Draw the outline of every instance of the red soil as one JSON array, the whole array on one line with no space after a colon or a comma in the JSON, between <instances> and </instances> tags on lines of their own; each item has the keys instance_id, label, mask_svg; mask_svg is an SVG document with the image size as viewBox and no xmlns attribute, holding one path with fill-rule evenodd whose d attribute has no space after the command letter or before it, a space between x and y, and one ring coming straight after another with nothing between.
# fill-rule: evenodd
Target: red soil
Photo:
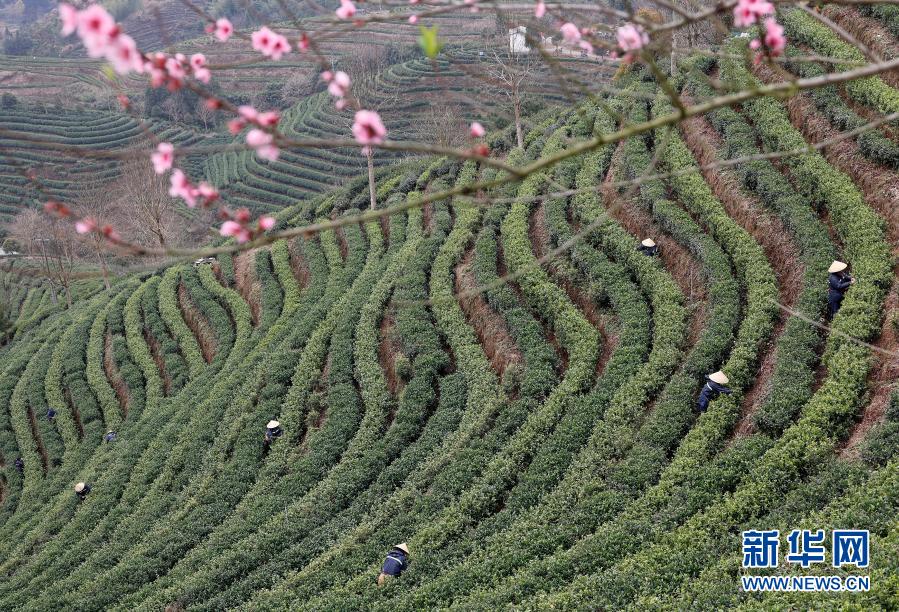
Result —
<instances>
[{"instance_id":1,"label":"red soil","mask_svg":"<svg viewBox=\"0 0 899 612\"><path fill-rule=\"evenodd\" d=\"M578 307L584 317L594 326L601 337L600 354L596 364L596 376L600 376L618 341L617 335L611 335L607 333L605 317L600 314L595 303L579 288L573 284L569 278L557 273L556 268L551 260L545 264L553 278L555 283L564 289L572 303ZM545 203L541 202L538 207L532 210L529 220L529 236L534 253L539 258L543 258L550 249L550 245L545 220ZM564 258L565 254L558 257Z\"/></svg>"},{"instance_id":2,"label":"red soil","mask_svg":"<svg viewBox=\"0 0 899 612\"><path fill-rule=\"evenodd\" d=\"M470 246L455 268L455 291L460 305L476 334L493 370L500 378L510 365L523 362L523 358L506 326L503 317L494 311L486 301L481 293L462 295L476 288L478 284L473 272L474 247Z\"/></svg>"},{"instance_id":3,"label":"red soil","mask_svg":"<svg viewBox=\"0 0 899 612\"><path fill-rule=\"evenodd\" d=\"M889 355L878 351L873 352L876 361L868 380L868 388L872 390L871 398L862 410L861 418L852 431L840 453L845 458L858 458L860 444L875 424L882 421L893 391L899 379L899 287L894 286L885 303L886 316L881 330L881 334L875 346L893 354ZM894 274L899 276L899 266Z\"/></svg>"},{"instance_id":4,"label":"red soil","mask_svg":"<svg viewBox=\"0 0 899 612\"><path fill-rule=\"evenodd\" d=\"M879 21L862 15L852 8L831 5L825 8L825 15L878 55L884 60L899 57L899 45L891 34L883 27ZM892 87L899 87L899 70L892 70L879 75L884 81Z\"/></svg>"},{"instance_id":5,"label":"red soil","mask_svg":"<svg viewBox=\"0 0 899 612\"><path fill-rule=\"evenodd\" d=\"M183 318L195 337L201 350L203 356L206 363L211 363L217 351L217 339L208 321L193 301L183 282L179 282L177 294L178 304Z\"/></svg>"},{"instance_id":6,"label":"red soil","mask_svg":"<svg viewBox=\"0 0 899 612\"><path fill-rule=\"evenodd\" d=\"M604 185L602 192L608 213L627 231L637 238L650 235L659 246L664 266L684 294L691 317L687 345L695 344L702 332L706 316L707 297L702 267L689 251L672 238L664 233L645 210L622 197L614 187ZM623 149L619 146L613 157L611 167L606 177L605 184L616 182L616 169L620 166Z\"/></svg>"},{"instance_id":7,"label":"red soil","mask_svg":"<svg viewBox=\"0 0 899 612\"><path fill-rule=\"evenodd\" d=\"M309 284L311 276L308 266L302 254L299 243L302 238L288 242L288 248L290 264L292 272L300 288L305 289Z\"/></svg>"},{"instance_id":8,"label":"red soil","mask_svg":"<svg viewBox=\"0 0 899 612\"><path fill-rule=\"evenodd\" d=\"M396 357L399 353L399 346L393 335L393 330L395 323L391 307L389 302L380 323L379 360L387 381L389 391L395 396L402 390L404 383L398 376L395 369L395 361Z\"/></svg>"},{"instance_id":9,"label":"red soil","mask_svg":"<svg viewBox=\"0 0 899 612\"><path fill-rule=\"evenodd\" d=\"M262 289L261 284L255 278L254 270L255 268L255 258L258 249L253 249L248 251L242 252L234 257L234 267L235 285L238 291L243 297L250 307L252 322L254 326L258 325L260 316L261 306L261 293Z\"/></svg>"},{"instance_id":10,"label":"red soil","mask_svg":"<svg viewBox=\"0 0 899 612\"><path fill-rule=\"evenodd\" d=\"M762 247L777 277L779 286L779 301L790 308L794 304L803 283L804 266L799 256L799 252L788 231L778 218L766 211L758 200L743 193L737 178L733 173L721 168L704 169L702 174L717 199L722 202L730 217L742 226ZM735 431L738 436L747 435L753 432L753 415L771 390L769 382L776 365L776 344L785 327L786 318L782 312L764 352L755 381L744 396L742 404L742 418ZM717 151L722 145L721 137L704 117L694 117L683 122L681 126L686 144L701 165L705 166L718 161Z\"/></svg>"},{"instance_id":11,"label":"red soil","mask_svg":"<svg viewBox=\"0 0 899 612\"><path fill-rule=\"evenodd\" d=\"M128 413L129 393L129 389L120 374L114 359L112 344L112 336L108 331L105 337L103 363L106 376L116 395L123 417L127 417Z\"/></svg>"}]
</instances>

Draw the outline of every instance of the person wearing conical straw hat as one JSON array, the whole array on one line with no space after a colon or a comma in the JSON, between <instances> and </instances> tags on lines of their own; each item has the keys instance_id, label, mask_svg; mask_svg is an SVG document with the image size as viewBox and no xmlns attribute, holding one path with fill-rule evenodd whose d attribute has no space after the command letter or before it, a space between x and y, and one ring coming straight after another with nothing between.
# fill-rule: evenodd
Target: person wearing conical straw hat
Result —
<instances>
[{"instance_id":1,"label":"person wearing conical straw hat","mask_svg":"<svg viewBox=\"0 0 899 612\"><path fill-rule=\"evenodd\" d=\"M834 261L828 270L829 274L828 285L829 283L828 302L828 318L832 320L837 313L844 298L844 294L855 281L847 272L848 266L845 262L838 261Z\"/></svg>"},{"instance_id":2,"label":"person wearing conical straw hat","mask_svg":"<svg viewBox=\"0 0 899 612\"><path fill-rule=\"evenodd\" d=\"M266 426L266 431L264 435L264 440L263 444L266 451L268 450L270 446L275 440L283 435L283 431L278 420L271 419Z\"/></svg>"},{"instance_id":3,"label":"person wearing conical straw hat","mask_svg":"<svg viewBox=\"0 0 899 612\"><path fill-rule=\"evenodd\" d=\"M388 578L394 578L399 576L408 568L409 549L405 541L394 546L388 554L382 566L382 570L378 577L377 582L378 586L383 586Z\"/></svg>"},{"instance_id":4,"label":"person wearing conical straw hat","mask_svg":"<svg viewBox=\"0 0 899 612\"><path fill-rule=\"evenodd\" d=\"M645 255L650 257L659 256L659 248L654 241L650 238L645 238L637 248L637 250L641 252Z\"/></svg>"},{"instance_id":5,"label":"person wearing conical straw hat","mask_svg":"<svg viewBox=\"0 0 899 612\"><path fill-rule=\"evenodd\" d=\"M113 430L109 430L105 435L104 438L104 442L108 443L113 442L117 439L117 432Z\"/></svg>"},{"instance_id":6,"label":"person wearing conical straw hat","mask_svg":"<svg viewBox=\"0 0 899 612\"><path fill-rule=\"evenodd\" d=\"M720 370L710 375L706 376L706 382L699 396L697 403L697 408L699 412L705 412L711 402L718 398L722 393L728 395L733 392L727 385L729 381L728 377Z\"/></svg>"},{"instance_id":7,"label":"person wearing conical straw hat","mask_svg":"<svg viewBox=\"0 0 899 612\"><path fill-rule=\"evenodd\" d=\"M74 488L76 494L82 502L86 497L91 490L91 485L87 484L84 482L78 482Z\"/></svg>"}]
</instances>

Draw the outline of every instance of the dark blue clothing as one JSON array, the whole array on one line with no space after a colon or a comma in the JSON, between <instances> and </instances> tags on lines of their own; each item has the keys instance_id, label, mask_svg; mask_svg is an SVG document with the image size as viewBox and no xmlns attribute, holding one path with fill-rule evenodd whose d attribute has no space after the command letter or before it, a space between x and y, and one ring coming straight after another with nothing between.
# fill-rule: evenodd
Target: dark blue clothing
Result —
<instances>
[{"instance_id":1,"label":"dark blue clothing","mask_svg":"<svg viewBox=\"0 0 899 612\"><path fill-rule=\"evenodd\" d=\"M83 501L91 490L91 486L88 484L86 484L85 488L80 492L75 493L78 495L79 499Z\"/></svg>"},{"instance_id":2,"label":"dark blue clothing","mask_svg":"<svg viewBox=\"0 0 899 612\"><path fill-rule=\"evenodd\" d=\"M283 436L283 431L280 426L273 429L267 428L265 436L266 442L270 443L276 438Z\"/></svg>"},{"instance_id":3,"label":"dark blue clothing","mask_svg":"<svg viewBox=\"0 0 899 612\"><path fill-rule=\"evenodd\" d=\"M842 273L831 273L829 276L828 311L831 319L836 315L844 298L844 295L851 285L852 278L849 274Z\"/></svg>"},{"instance_id":4,"label":"dark blue clothing","mask_svg":"<svg viewBox=\"0 0 899 612\"><path fill-rule=\"evenodd\" d=\"M707 409L710 402L718 398L721 393L728 395L732 393L731 389L715 382L706 377L706 384L704 385L697 402L697 407L700 412L705 412Z\"/></svg>"},{"instance_id":5,"label":"dark blue clothing","mask_svg":"<svg viewBox=\"0 0 899 612\"><path fill-rule=\"evenodd\" d=\"M382 567L382 573L392 576L399 576L402 572L406 570L408 566L408 562L406 553L400 549L394 548L387 556Z\"/></svg>"},{"instance_id":6,"label":"dark blue clothing","mask_svg":"<svg viewBox=\"0 0 899 612\"><path fill-rule=\"evenodd\" d=\"M47 413L47 419L49 420L53 420L57 414L55 410L51 409L49 409Z\"/></svg>"},{"instance_id":7,"label":"dark blue clothing","mask_svg":"<svg viewBox=\"0 0 899 612\"><path fill-rule=\"evenodd\" d=\"M117 436L116 432L108 432L104 437L104 441L108 443L116 440Z\"/></svg>"},{"instance_id":8,"label":"dark blue clothing","mask_svg":"<svg viewBox=\"0 0 899 612\"><path fill-rule=\"evenodd\" d=\"M644 255L652 257L659 255L659 249L658 245L651 247L647 247L643 245L637 246L637 250L643 253Z\"/></svg>"},{"instance_id":9,"label":"dark blue clothing","mask_svg":"<svg viewBox=\"0 0 899 612\"><path fill-rule=\"evenodd\" d=\"M23 473L25 464L22 458L17 458L14 463L15 468L21 473Z\"/></svg>"}]
</instances>

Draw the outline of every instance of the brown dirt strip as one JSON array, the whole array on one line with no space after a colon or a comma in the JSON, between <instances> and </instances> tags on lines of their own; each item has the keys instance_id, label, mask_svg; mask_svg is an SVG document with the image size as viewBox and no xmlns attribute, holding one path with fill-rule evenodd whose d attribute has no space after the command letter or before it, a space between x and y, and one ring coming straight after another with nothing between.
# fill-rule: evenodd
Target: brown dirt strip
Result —
<instances>
[{"instance_id":1,"label":"brown dirt strip","mask_svg":"<svg viewBox=\"0 0 899 612\"><path fill-rule=\"evenodd\" d=\"M568 353L564 347L560 344L551 327L538 313L535 313L529 308L528 303L518 283L507 279L506 283L510 289L514 292L519 302L524 308L528 310L541 327L545 339L554 349L559 359L557 369L557 375L561 378L567 370L569 361ZM508 272L504 256L504 252L501 240L497 240L497 274L499 278L505 278Z\"/></svg>"},{"instance_id":2,"label":"brown dirt strip","mask_svg":"<svg viewBox=\"0 0 899 612\"><path fill-rule=\"evenodd\" d=\"M790 237L790 233L778 218L766 211L758 200L745 194L734 174L721 168L703 169L703 176L717 199L722 202L728 214L760 244L777 276L780 302L790 308L794 305L803 284L804 266L800 258L798 249ZM755 380L743 398L741 420L735 430L737 437L753 433L753 416L771 391L770 380L776 365L776 343L785 329L786 318L781 314L764 351ZM707 166L719 160L717 152L723 145L722 138L704 117L693 117L681 124L685 142L700 165Z\"/></svg>"},{"instance_id":3,"label":"brown dirt strip","mask_svg":"<svg viewBox=\"0 0 899 612\"><path fill-rule=\"evenodd\" d=\"M379 326L379 344L378 351L380 364L387 380L388 389L392 395L397 396L404 386L404 381L396 374L395 361L400 352L399 345L394 336L393 330L395 326L395 319L389 301Z\"/></svg>"},{"instance_id":4,"label":"brown dirt strip","mask_svg":"<svg viewBox=\"0 0 899 612\"><path fill-rule=\"evenodd\" d=\"M344 231L342 227L338 227L334 229L336 237L341 258L345 263L348 256L348 246L346 238Z\"/></svg>"},{"instance_id":5,"label":"brown dirt strip","mask_svg":"<svg viewBox=\"0 0 899 612\"><path fill-rule=\"evenodd\" d=\"M422 211L422 220L424 232L428 235L432 233L434 228L433 211L433 203L429 202L423 206Z\"/></svg>"},{"instance_id":6,"label":"brown dirt strip","mask_svg":"<svg viewBox=\"0 0 899 612\"><path fill-rule=\"evenodd\" d=\"M151 353L151 355L158 369L163 382L164 393L168 397L171 385L171 380L170 376L166 370L164 359L160 350L160 345L156 338L150 332L146 327L143 334Z\"/></svg>"},{"instance_id":7,"label":"brown dirt strip","mask_svg":"<svg viewBox=\"0 0 899 612\"><path fill-rule=\"evenodd\" d=\"M126 418L128 414L129 394L129 390L119 371L114 359L112 335L107 331L104 342L104 350L103 361L105 374L116 395L123 417Z\"/></svg>"},{"instance_id":8,"label":"brown dirt strip","mask_svg":"<svg viewBox=\"0 0 899 612\"><path fill-rule=\"evenodd\" d=\"M826 148L822 152L828 162L837 169L850 177L862 193L866 202L886 221L888 237L894 248L894 253L899 253L899 207L895 204L899 195L899 174L886 169L865 158L860 152L856 143L851 140L843 140ZM798 95L790 98L786 103L791 121L809 142L819 142L839 134L804 95ZM760 67L757 72L764 79L772 75L767 69Z\"/></svg>"},{"instance_id":9,"label":"brown dirt strip","mask_svg":"<svg viewBox=\"0 0 899 612\"><path fill-rule=\"evenodd\" d=\"M300 289L304 289L308 286L311 276L308 266L302 254L300 247L300 242L303 238L298 238L288 242L288 250L291 269Z\"/></svg>"},{"instance_id":10,"label":"brown dirt strip","mask_svg":"<svg viewBox=\"0 0 899 612\"><path fill-rule=\"evenodd\" d=\"M203 357L207 364L212 362L217 351L217 338L208 320L198 308L189 294L183 282L179 282L177 293L178 305L183 318L195 337L201 350Z\"/></svg>"},{"instance_id":11,"label":"brown dirt strip","mask_svg":"<svg viewBox=\"0 0 899 612\"><path fill-rule=\"evenodd\" d=\"M862 15L854 8L838 6L827 6L824 11L825 15L882 58L886 60L899 57L899 45L893 37L877 20ZM895 88L899 87L899 70L890 70L879 75L886 83Z\"/></svg>"},{"instance_id":12,"label":"brown dirt strip","mask_svg":"<svg viewBox=\"0 0 899 612\"><path fill-rule=\"evenodd\" d=\"M608 333L606 326L606 318L601 315L595 303L579 288L573 284L571 280L557 273L553 262L547 262L546 266L554 281L558 285L565 291L571 301L599 334L601 339L600 354L597 360L595 371L596 377L600 376L614 349L618 342L618 337ZM541 202L538 207L533 209L529 218L529 236L534 254L541 259L550 249L549 234L545 219L545 202Z\"/></svg>"},{"instance_id":13,"label":"brown dirt strip","mask_svg":"<svg viewBox=\"0 0 899 612\"><path fill-rule=\"evenodd\" d=\"M29 423L33 439L37 447L38 452L40 456L43 470L45 474L47 472L50 461L49 462L48 454L38 429L37 422L34 412L30 404L27 409Z\"/></svg>"},{"instance_id":14,"label":"brown dirt strip","mask_svg":"<svg viewBox=\"0 0 899 612\"><path fill-rule=\"evenodd\" d=\"M84 436L84 429L81 418L80 411L75 403L71 394L71 391L67 386L64 390L64 398L67 403L78 433L78 439L82 440Z\"/></svg>"},{"instance_id":15,"label":"brown dirt strip","mask_svg":"<svg viewBox=\"0 0 899 612\"><path fill-rule=\"evenodd\" d=\"M882 327L881 334L874 346L894 353L891 357L878 351L873 353L877 361L868 379L868 388L873 390L870 400L863 408L860 421L856 424L845 444L840 451L840 455L845 458L857 458L863 441L874 425L882 421L891 398L892 392L896 390L899 379L899 317L899 286L894 285L885 303L886 316ZM899 266L893 271L899 276Z\"/></svg>"},{"instance_id":16,"label":"brown dirt strip","mask_svg":"<svg viewBox=\"0 0 899 612\"><path fill-rule=\"evenodd\" d=\"M845 86L837 86L837 90L844 103L854 112L865 121L870 123L882 119L883 115L874 110L869 107L857 102L850 97L845 90ZM879 125L876 129L881 132L884 136L894 141L899 141L899 130L893 125L889 123L884 123Z\"/></svg>"},{"instance_id":17,"label":"brown dirt strip","mask_svg":"<svg viewBox=\"0 0 899 612\"><path fill-rule=\"evenodd\" d=\"M235 286L250 307L252 323L255 327L259 323L261 308L261 283L255 279L255 260L258 249L252 249L233 256L234 266Z\"/></svg>"},{"instance_id":18,"label":"brown dirt strip","mask_svg":"<svg viewBox=\"0 0 899 612\"><path fill-rule=\"evenodd\" d=\"M495 311L486 301L481 293L476 293L457 298L469 324L475 332L492 368L500 378L510 365L522 363L523 357L510 333L502 316ZM456 266L454 276L455 291L457 296L470 291L478 286L473 270L474 248L473 243Z\"/></svg>"},{"instance_id":19,"label":"brown dirt strip","mask_svg":"<svg viewBox=\"0 0 899 612\"><path fill-rule=\"evenodd\" d=\"M606 208L612 217L628 232L639 239L651 236L660 248L661 258L666 271L671 275L685 296L690 319L687 343L688 347L695 344L702 332L707 314L707 296L705 288L705 281L700 262L685 248L672 238L664 233L647 212L637 205L627 201L613 188L604 186L602 190ZM614 155L605 183L610 183L615 181L623 150L620 146Z\"/></svg>"}]
</instances>

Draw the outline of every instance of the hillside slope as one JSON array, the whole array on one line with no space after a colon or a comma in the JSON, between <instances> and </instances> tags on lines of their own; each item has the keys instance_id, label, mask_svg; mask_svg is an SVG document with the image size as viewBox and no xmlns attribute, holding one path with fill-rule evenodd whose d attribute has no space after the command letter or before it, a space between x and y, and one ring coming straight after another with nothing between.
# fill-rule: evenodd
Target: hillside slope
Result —
<instances>
[{"instance_id":1,"label":"hillside slope","mask_svg":"<svg viewBox=\"0 0 899 612\"><path fill-rule=\"evenodd\" d=\"M218 258L213 264L179 265L117 280L110 292L87 281L72 309L49 309L36 288L20 292L21 325L0 355L0 609L499 609L693 609L821 607L895 608L899 545L899 424L896 260L899 226L882 187L899 188L887 126L872 133L883 148L848 140L844 148L724 167L715 160L800 147L830 130L844 131L846 99L859 111L891 112L890 84L874 78L852 83L829 97L802 94L785 103L765 98L585 153L495 190L497 203L483 208L460 196L364 223L352 217L367 204L367 182L355 178L338 190L311 174L317 159L304 151L267 167L229 153L207 159L206 169L232 200L278 211L280 229L349 216L340 228ZM866 593L757 595L739 589L741 529L870 529L872 542L871 590ZM381 166L377 175L380 208L498 176L495 167L424 157ZM533 117L523 148L511 148L504 160L519 165L617 127L598 101ZM649 76L634 70L616 82L622 94L602 101L633 122L670 110ZM856 279L830 329L787 315L781 305L821 322L826 304L826 269L835 257L849 262ZM742 65L738 39L720 64L697 60L697 68L727 80L766 79L765 68ZM374 585L385 552L402 540L412 549L410 570L383 588ZM720 368L728 373L735 394L718 398L704 414L693 409L704 376ZM287 114L286 125L317 128L315 95ZM694 100L711 94L698 71L679 85ZM285 432L266 453L261 440L268 420L278 419ZM832 57L844 50L839 39L813 35L808 42ZM793 40L816 24L796 11L786 21ZM661 258L646 257L635 248L649 235L661 246ZM646 174L662 174L628 191L613 184ZM576 244L545 263L538 259L577 235ZM80 480L93 487L82 502L72 490ZM827 565L809 573L850 575Z\"/></svg>"}]
</instances>

